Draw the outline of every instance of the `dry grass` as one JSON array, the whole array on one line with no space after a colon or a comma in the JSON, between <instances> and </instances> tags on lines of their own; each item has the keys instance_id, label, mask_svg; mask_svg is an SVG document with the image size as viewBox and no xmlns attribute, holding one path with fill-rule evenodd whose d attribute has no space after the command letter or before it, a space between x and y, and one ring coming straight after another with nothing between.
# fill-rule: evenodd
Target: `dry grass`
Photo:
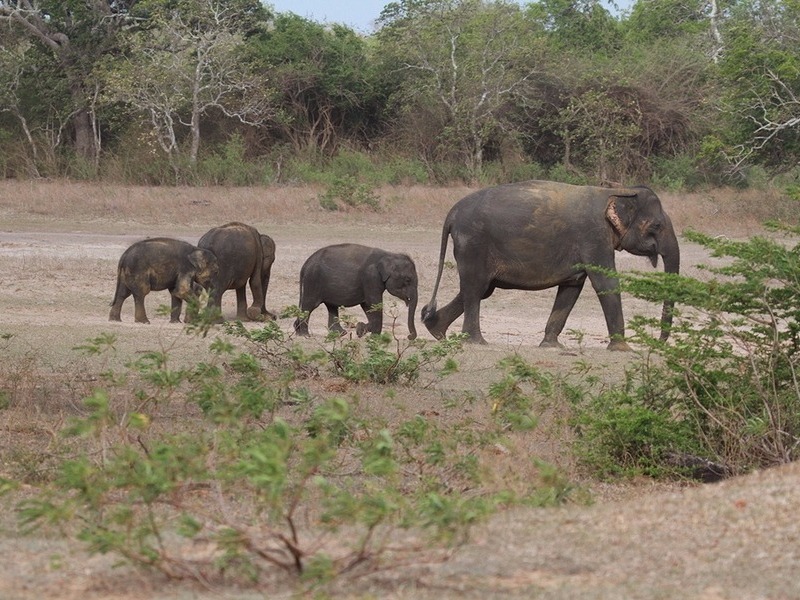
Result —
<instances>
[{"instance_id":1,"label":"dry grass","mask_svg":"<svg viewBox=\"0 0 800 600\"><path fill-rule=\"evenodd\" d=\"M315 186L280 186L239 188L213 187L204 188L184 187L161 188L52 181L9 181L0 182L0 214L19 223L40 227L66 220L74 220L78 229L89 229L88 224L102 221L112 231L127 231L140 225L152 225L183 229L238 220L264 227L310 220L320 224L356 222L366 225L390 224L403 227L428 226L439 223L453 202L475 189L464 186L442 188L426 186L395 187L387 186L375 190L385 209L381 212L354 209L348 212L328 212L320 208L318 198L323 189ZM798 203L774 191L718 189L690 194L660 193L661 198L678 231L701 224L708 233L747 235L759 230L764 220L777 219L797 223Z\"/></svg>"},{"instance_id":2,"label":"dry grass","mask_svg":"<svg viewBox=\"0 0 800 600\"><path fill-rule=\"evenodd\" d=\"M423 186L401 187L384 187L376 190L382 201L383 211L355 210L348 212L327 212L320 207L318 199L323 189L313 186L285 186L230 188L221 187L205 188L184 187L160 188L137 186L110 186L101 184L11 180L0 182L0 214L32 227L46 227L65 220L74 220L79 230L91 229L90 224L102 221L109 231L126 231L141 225L165 226L180 229L208 226L236 220L267 228L276 225L301 222L308 217L318 223L337 223L357 220L365 224L393 223L407 227L439 219L456 200L472 190L465 187L439 188Z\"/></svg>"}]
</instances>

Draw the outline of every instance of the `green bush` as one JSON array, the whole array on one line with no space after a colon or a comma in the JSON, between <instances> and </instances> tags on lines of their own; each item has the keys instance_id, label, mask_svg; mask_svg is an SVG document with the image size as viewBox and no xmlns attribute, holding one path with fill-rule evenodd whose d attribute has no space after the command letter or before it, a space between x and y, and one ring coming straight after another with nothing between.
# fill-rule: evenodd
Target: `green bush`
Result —
<instances>
[{"instance_id":1,"label":"green bush","mask_svg":"<svg viewBox=\"0 0 800 600\"><path fill-rule=\"evenodd\" d=\"M331 211L345 210L349 207L354 208L365 207L374 211L381 210L380 199L367 184L360 183L354 176L346 175L333 180L326 191L318 197L321 208Z\"/></svg>"},{"instance_id":2,"label":"green bush","mask_svg":"<svg viewBox=\"0 0 800 600\"><path fill-rule=\"evenodd\" d=\"M567 169L562 163L554 166L549 170L547 178L551 180L566 183L577 185L587 185L593 182L589 180L589 178L577 172L573 169Z\"/></svg>"},{"instance_id":3,"label":"green bush","mask_svg":"<svg viewBox=\"0 0 800 600\"><path fill-rule=\"evenodd\" d=\"M261 165L257 162L247 160L245 156L246 147L243 138L238 134L233 134L219 151L200 159L197 164L196 171L196 178L205 185L217 185L240 186L268 184L273 180L271 167Z\"/></svg>"},{"instance_id":4,"label":"green bush","mask_svg":"<svg viewBox=\"0 0 800 600\"><path fill-rule=\"evenodd\" d=\"M105 373L106 389L99 389L84 400L84 412L60 431L66 443L55 460L55 476L35 492L27 491L16 509L27 530L49 525L82 541L91 553L110 553L134 565L156 569L173 578L257 583L276 569L296 577L299 586L317 586L341 575L391 567L396 557L417 554L422 561L445 558L450 545L466 540L470 527L501 506L522 502L551 505L565 501L572 487L548 465L539 463L540 479L526 482L522 492L486 487L485 475L493 470L484 460L506 429L461 416L445 421L424 414L389 424L363 410L356 399L316 396L297 384L300 362L314 363L305 374L330 370L358 383L417 381L420 369L455 368L451 358L463 340L458 338L430 344L404 342L374 335L363 342L366 353L338 340L326 341L322 352L304 352L272 322L254 330L234 322L225 327L234 337L220 336L211 343L208 361L177 368L165 350L145 352L123 374ZM166 406L176 402L199 406L201 423L175 422ZM114 336L99 336L80 347L83 352L101 359L114 349ZM207 336L214 315L197 314L189 331ZM510 368L519 381L541 378L517 361ZM9 479L0 479L0 494L14 494L21 486ZM258 352L245 352L234 342L242 342ZM199 555L191 547L210 549Z\"/></svg>"},{"instance_id":5,"label":"green bush","mask_svg":"<svg viewBox=\"0 0 800 600\"><path fill-rule=\"evenodd\" d=\"M670 342L666 343L649 334L655 322L639 318L632 322L637 341L659 356L661 360L649 362L647 383L669 389L669 409L675 420L688 426L702 456L723 464L729 472L737 473L796 460L800 455L800 388L798 376L800 355L800 245L786 240L755 237L746 241L735 241L689 232L687 238L710 249L713 256L728 258L728 266L704 268L713 276L705 280L665 273L632 274L623 278L623 289L635 295L655 302L672 296L682 308L677 315ZM800 229L781 228L784 232L798 234Z\"/></svg>"},{"instance_id":6,"label":"green bush","mask_svg":"<svg viewBox=\"0 0 800 600\"><path fill-rule=\"evenodd\" d=\"M650 184L656 189L675 192L696 190L703 182L693 157L686 154L667 158L658 158L653 160L653 172Z\"/></svg>"},{"instance_id":7,"label":"green bush","mask_svg":"<svg viewBox=\"0 0 800 600\"><path fill-rule=\"evenodd\" d=\"M673 412L673 395L666 380L659 380L644 363L627 372L624 384L595 391L585 386L573 390L573 414L570 420L576 434L575 450L579 462L600 478L645 475L656 477L687 474L681 465L675 463L674 456L697 456L702 450L687 420Z\"/></svg>"}]
</instances>

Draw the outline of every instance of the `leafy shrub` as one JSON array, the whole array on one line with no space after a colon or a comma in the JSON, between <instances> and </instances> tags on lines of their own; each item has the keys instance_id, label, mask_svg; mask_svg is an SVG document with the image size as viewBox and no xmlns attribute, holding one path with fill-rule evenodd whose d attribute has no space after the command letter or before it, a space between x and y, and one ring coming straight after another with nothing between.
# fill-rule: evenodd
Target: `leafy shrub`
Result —
<instances>
[{"instance_id":1,"label":"leafy shrub","mask_svg":"<svg viewBox=\"0 0 800 600\"><path fill-rule=\"evenodd\" d=\"M649 363L647 385L655 394L654 381L669 390L669 410L691 433L703 457L722 463L732 473L796 460L800 455L800 388L798 376L800 351L800 245L759 237L742 242L688 232L686 238L709 248L714 256L729 258L727 266L706 269L714 276L706 281L672 274L651 273L623 277L623 288L636 296L655 301L671 296L683 307L673 328L671 343L665 343L648 334L654 323L640 318L632 322L637 339L663 359ZM780 228L787 232L800 233L799 229Z\"/></svg>"},{"instance_id":2,"label":"leafy shrub","mask_svg":"<svg viewBox=\"0 0 800 600\"><path fill-rule=\"evenodd\" d=\"M677 156L653 159L653 173L651 179L652 187L673 192L688 191L696 189L703 183L693 157L686 154Z\"/></svg>"},{"instance_id":3,"label":"leafy shrub","mask_svg":"<svg viewBox=\"0 0 800 600\"><path fill-rule=\"evenodd\" d=\"M422 162L411 158L397 157L392 157L381 168L381 180L372 182L376 184L385 182L394 185L402 185L423 184L431 182L428 170Z\"/></svg>"},{"instance_id":4,"label":"leafy shrub","mask_svg":"<svg viewBox=\"0 0 800 600\"><path fill-rule=\"evenodd\" d=\"M397 564L399 558L417 555L423 560L445 558L449 545L464 541L472 525L501 506L519 502L550 504L564 502L571 486L548 465L539 463L540 481L527 481L522 494L485 486L484 475L491 471L482 458L506 428L465 418L441 422L434 416L418 415L398 423L386 423L361 410L356 400L317 397L296 384L297 365L303 361L361 382L415 381L421 368L445 363L444 371L456 367L450 358L464 340L455 338L430 344L400 342L381 335L364 340L365 355L348 343L330 339L331 349L304 353L272 323L251 330L236 322L226 329L259 353L244 352L225 336L211 342L209 360L177 369L165 350L142 353L123 376L109 372L103 377L109 389L98 389L84 400L84 414L70 421L61 432L72 450L59 455L55 478L34 494L27 491L17 510L26 529L52 525L84 542L91 553L111 553L130 563L159 570L170 577L259 583L271 569L294 575L303 586L316 586L346 573L363 573ZM161 419L164 408L175 401L197 406L203 421L190 427ZM80 347L83 352L100 358L114 349L114 336L99 336ZM190 332L207 335L213 315L198 314ZM539 379L518 362L511 368L520 380ZM13 493L19 486L9 479L0 479L0 493ZM412 529L414 534L405 538L401 532Z\"/></svg>"},{"instance_id":5,"label":"leafy shrub","mask_svg":"<svg viewBox=\"0 0 800 600\"><path fill-rule=\"evenodd\" d=\"M380 199L367 184L359 183L354 176L347 175L336 179L330 184L326 192L319 196L320 206L326 210L332 211L345 210L349 207L353 208L364 207L378 212L381 208Z\"/></svg>"},{"instance_id":6,"label":"leafy shrub","mask_svg":"<svg viewBox=\"0 0 800 600\"><path fill-rule=\"evenodd\" d=\"M199 160L196 169L197 178L206 185L219 185L242 186L258 184L267 184L272 181L271 168L260 165L256 162L246 160L245 152L246 148L242 136L234 133L222 147L221 150Z\"/></svg>"},{"instance_id":7,"label":"leafy shrub","mask_svg":"<svg viewBox=\"0 0 800 600\"><path fill-rule=\"evenodd\" d=\"M673 412L672 394L668 382L656 378L644 364L627 372L625 384L595 391L587 386L579 386L573 389L573 413L571 424L576 434L575 451L581 464L599 477L630 476L638 475L659 476L687 474L685 470L673 460L674 456L695 456L702 451L687 420L679 417Z\"/></svg>"},{"instance_id":8,"label":"leafy shrub","mask_svg":"<svg viewBox=\"0 0 800 600\"><path fill-rule=\"evenodd\" d=\"M492 412L504 428L519 430L533 429L538 424L533 411L534 406L532 396L523 390L523 384L527 383L533 385L534 390L548 396L553 393L553 384L552 377L527 364L519 355L513 355L500 362L500 367L505 369L506 375L502 380L491 385L489 389L489 395L492 401Z\"/></svg>"},{"instance_id":9,"label":"leafy shrub","mask_svg":"<svg viewBox=\"0 0 800 600\"><path fill-rule=\"evenodd\" d=\"M589 178L577 172L573 169L570 169L561 164L559 164L552 167L549 171L547 178L551 180L566 183L577 185L586 185L592 182L589 179Z\"/></svg>"}]
</instances>

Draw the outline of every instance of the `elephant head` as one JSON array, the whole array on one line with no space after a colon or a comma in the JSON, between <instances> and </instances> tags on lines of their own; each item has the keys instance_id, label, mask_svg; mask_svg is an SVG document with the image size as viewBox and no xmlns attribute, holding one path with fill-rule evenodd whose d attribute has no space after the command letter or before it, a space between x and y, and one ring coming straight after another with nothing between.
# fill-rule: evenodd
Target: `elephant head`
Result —
<instances>
[{"instance_id":1,"label":"elephant head","mask_svg":"<svg viewBox=\"0 0 800 600\"><path fill-rule=\"evenodd\" d=\"M387 291L394 296L404 301L408 307L408 319L409 339L415 339L417 335L415 324L415 316L418 298L418 280L414 262L405 254L388 254L380 260L378 267L379 273Z\"/></svg>"},{"instance_id":2,"label":"elephant head","mask_svg":"<svg viewBox=\"0 0 800 600\"><path fill-rule=\"evenodd\" d=\"M625 250L633 254L650 258L652 265L656 267L659 254L662 258L665 272L678 274L680 267L680 253L677 238L669 216L664 212L660 201L653 191L645 187L637 187L630 190L616 192L610 196L606 210L606 217L613 229L615 248L619 250ZM663 306L661 321L662 326L661 339L667 340L672 322L674 300L666 299Z\"/></svg>"},{"instance_id":3,"label":"elephant head","mask_svg":"<svg viewBox=\"0 0 800 600\"><path fill-rule=\"evenodd\" d=\"M193 280L205 289L209 289L219 272L219 266L216 256L209 250L202 248L197 248L188 255L188 259L195 269Z\"/></svg>"}]
</instances>

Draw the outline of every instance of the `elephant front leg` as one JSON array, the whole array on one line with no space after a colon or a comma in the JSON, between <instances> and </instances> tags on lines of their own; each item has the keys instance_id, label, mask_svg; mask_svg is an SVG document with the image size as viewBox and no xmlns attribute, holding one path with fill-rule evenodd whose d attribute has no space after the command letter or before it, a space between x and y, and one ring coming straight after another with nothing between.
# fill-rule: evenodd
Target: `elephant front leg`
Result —
<instances>
[{"instance_id":1,"label":"elephant front leg","mask_svg":"<svg viewBox=\"0 0 800 600\"><path fill-rule=\"evenodd\" d=\"M600 301L604 314L610 339L608 350L625 351L631 351L630 345L625 341L624 320L618 280L599 274L590 274L591 281Z\"/></svg>"},{"instance_id":2,"label":"elephant front leg","mask_svg":"<svg viewBox=\"0 0 800 600\"><path fill-rule=\"evenodd\" d=\"M144 295L137 293L134 294L135 310L135 322L140 323L149 324L150 322L146 314L145 307L144 299Z\"/></svg>"},{"instance_id":3,"label":"elephant front leg","mask_svg":"<svg viewBox=\"0 0 800 600\"><path fill-rule=\"evenodd\" d=\"M383 314L381 309L372 308L376 305L364 302L360 305L367 317L367 323L358 323L356 329L357 337L361 337L367 333L378 334L382 332Z\"/></svg>"},{"instance_id":4,"label":"elephant front leg","mask_svg":"<svg viewBox=\"0 0 800 600\"><path fill-rule=\"evenodd\" d=\"M183 302L181 298L173 294L171 297L171 306L170 323L179 323L181 322L180 318Z\"/></svg>"},{"instance_id":5,"label":"elephant front leg","mask_svg":"<svg viewBox=\"0 0 800 600\"><path fill-rule=\"evenodd\" d=\"M566 285L559 285L553 307L546 326L544 338L540 344L540 347L549 348L563 348L563 346L558 340L559 335L561 334L568 318L578 299L585 283L585 278L576 284Z\"/></svg>"}]
</instances>

